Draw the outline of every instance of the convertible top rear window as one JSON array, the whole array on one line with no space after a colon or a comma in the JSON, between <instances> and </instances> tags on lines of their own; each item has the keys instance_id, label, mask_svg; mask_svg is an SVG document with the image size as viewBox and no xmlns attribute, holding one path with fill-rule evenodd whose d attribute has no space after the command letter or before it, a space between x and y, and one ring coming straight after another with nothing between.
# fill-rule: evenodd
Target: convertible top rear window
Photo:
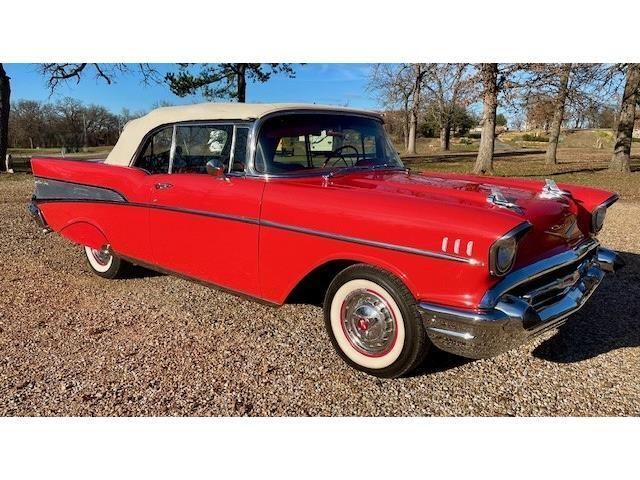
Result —
<instances>
[{"instance_id":1,"label":"convertible top rear window","mask_svg":"<svg viewBox=\"0 0 640 480\"><path fill-rule=\"evenodd\" d=\"M322 173L343 168L388 166L402 168L402 164L388 138L380 121L372 118L341 114L296 114L279 116L266 120L260 131L257 145L255 167L258 172L272 174L300 174L317 172Z\"/></svg>"}]
</instances>

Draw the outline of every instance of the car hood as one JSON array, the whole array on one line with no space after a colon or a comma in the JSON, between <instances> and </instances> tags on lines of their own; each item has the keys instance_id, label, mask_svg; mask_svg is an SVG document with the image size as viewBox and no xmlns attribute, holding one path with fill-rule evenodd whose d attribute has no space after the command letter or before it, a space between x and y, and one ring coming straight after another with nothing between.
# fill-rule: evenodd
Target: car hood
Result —
<instances>
[{"instance_id":1,"label":"car hood","mask_svg":"<svg viewBox=\"0 0 640 480\"><path fill-rule=\"evenodd\" d=\"M456 175L394 172L386 171L337 176L331 179L331 185L337 188L370 189L385 195L404 196L423 199L434 205L443 203L454 204L467 208L498 212L509 215L516 219L530 222L532 226L528 238L521 247L530 250L526 256L531 259L539 254L548 254L570 247L583 240L588 233L588 226L579 221L579 205L568 195L549 196L542 193L543 182ZM511 208L499 205L487 199L493 194L513 205Z\"/></svg>"}]
</instances>

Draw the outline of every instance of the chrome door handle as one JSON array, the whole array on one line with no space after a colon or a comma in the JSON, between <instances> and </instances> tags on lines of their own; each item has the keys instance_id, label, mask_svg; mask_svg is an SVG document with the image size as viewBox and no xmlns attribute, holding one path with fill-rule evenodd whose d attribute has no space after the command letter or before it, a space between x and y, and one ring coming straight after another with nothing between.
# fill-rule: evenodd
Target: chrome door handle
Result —
<instances>
[{"instance_id":1,"label":"chrome door handle","mask_svg":"<svg viewBox=\"0 0 640 480\"><path fill-rule=\"evenodd\" d=\"M157 183L156 182L155 187L157 190L166 189L172 188L174 186L170 183Z\"/></svg>"}]
</instances>

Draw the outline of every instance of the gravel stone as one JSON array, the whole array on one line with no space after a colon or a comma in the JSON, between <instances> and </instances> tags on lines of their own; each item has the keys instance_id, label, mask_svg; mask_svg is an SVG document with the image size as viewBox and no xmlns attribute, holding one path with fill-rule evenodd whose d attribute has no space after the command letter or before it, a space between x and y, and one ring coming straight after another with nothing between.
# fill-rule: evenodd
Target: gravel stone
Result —
<instances>
[{"instance_id":1,"label":"gravel stone","mask_svg":"<svg viewBox=\"0 0 640 480\"><path fill-rule=\"evenodd\" d=\"M324 328L321 308L305 305L286 305L278 309L240 298L188 281L139 269L125 280L105 280L91 273L80 248L55 234L43 236L25 210L34 186L32 177L18 174L0 179L0 414L7 416L120 415L326 416L503 415L640 416L640 202L621 201L610 209L601 242L621 252L628 265L616 275L607 277L589 303L562 328L518 349L492 359L470 361L439 352L431 356L422 368L410 378L381 380L350 369L333 351Z\"/></svg>"}]
</instances>

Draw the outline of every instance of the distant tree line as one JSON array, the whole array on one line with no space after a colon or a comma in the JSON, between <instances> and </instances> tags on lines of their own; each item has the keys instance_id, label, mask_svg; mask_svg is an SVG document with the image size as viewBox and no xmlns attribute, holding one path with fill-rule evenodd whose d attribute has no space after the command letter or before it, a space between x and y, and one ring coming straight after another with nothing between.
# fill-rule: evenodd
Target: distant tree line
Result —
<instances>
[{"instance_id":1,"label":"distant tree line","mask_svg":"<svg viewBox=\"0 0 640 480\"><path fill-rule=\"evenodd\" d=\"M74 149L96 145L113 144L128 115L128 111L116 116L102 107L94 105L84 106L76 100L65 99L52 105L25 101L11 103L11 80L0 62L0 172L5 168L4 158L10 146L34 147L59 146ZM71 82L79 83L83 78L91 77L110 85L121 75L136 74L143 84L156 83L165 83L172 92L181 97L198 93L209 99L227 99L240 102L246 102L247 83L265 83L275 74L284 74L292 78L296 75L294 68L288 63L267 63L176 64L176 71L162 76L152 65L145 63L132 64L118 63L107 64L97 63L44 63L39 65L39 70L52 95L60 84ZM18 108L16 113L11 114L12 107Z\"/></svg>"},{"instance_id":2,"label":"distant tree line","mask_svg":"<svg viewBox=\"0 0 640 480\"><path fill-rule=\"evenodd\" d=\"M390 129L404 140L407 154L416 154L416 138L420 133L439 137L441 150L450 150L451 135L464 133L476 123L481 127L479 152L474 169L476 173L489 174L493 173L493 155L497 127L507 122L504 115L496 110L518 111L528 125L542 126L548 133L547 163L556 164L560 129L572 120L575 127L594 126L614 129L615 143L610 169L623 172L630 171L630 154L634 124L640 101L640 64L501 64L493 63L475 64L450 63L446 64L379 64L373 69L368 89L376 93L387 116ZM0 62L0 161L9 146L65 146L73 149L114 142L128 115L116 115L99 106L82 104L72 99L65 99L51 105L37 102L10 102L11 88L9 77ZM176 71L162 76L148 64L49 63L40 65L40 71L53 94L59 84L92 76L111 85L119 75L136 72L143 83L164 82L178 97L199 93L210 99L224 98L245 102L248 82L266 82L276 73L295 77L293 66L285 63L260 64L238 63L204 64L177 64ZM482 115L477 119L469 107L474 104L482 104Z\"/></svg>"},{"instance_id":3,"label":"distant tree line","mask_svg":"<svg viewBox=\"0 0 640 480\"><path fill-rule=\"evenodd\" d=\"M69 151L78 151L82 148L115 144L124 125L131 119L143 113L132 114L126 109L119 114L114 114L103 106L93 104L87 105L78 100L71 98L65 98L53 103L48 103L30 100L20 100L11 104L11 111L9 117L9 130L11 134L9 140L9 148L40 148L63 147Z\"/></svg>"},{"instance_id":4,"label":"distant tree line","mask_svg":"<svg viewBox=\"0 0 640 480\"><path fill-rule=\"evenodd\" d=\"M382 108L386 111L392 133L403 138L406 153L416 155L416 137L419 133L440 138L440 148L444 151L450 150L450 135L464 133L472 120L481 127L481 138L474 173L492 174L495 139L499 123L504 123L504 114L496 112L499 107L504 111L518 112L516 127L541 128L548 132L547 164L557 164L557 148L562 126L583 127L613 128L616 139L610 167L613 171L630 172L630 154L634 124L640 100L640 64L507 64L485 63L481 64L379 64L373 68L368 89L376 95ZM477 119L469 110L469 105L482 104L482 115Z\"/></svg>"}]
</instances>

